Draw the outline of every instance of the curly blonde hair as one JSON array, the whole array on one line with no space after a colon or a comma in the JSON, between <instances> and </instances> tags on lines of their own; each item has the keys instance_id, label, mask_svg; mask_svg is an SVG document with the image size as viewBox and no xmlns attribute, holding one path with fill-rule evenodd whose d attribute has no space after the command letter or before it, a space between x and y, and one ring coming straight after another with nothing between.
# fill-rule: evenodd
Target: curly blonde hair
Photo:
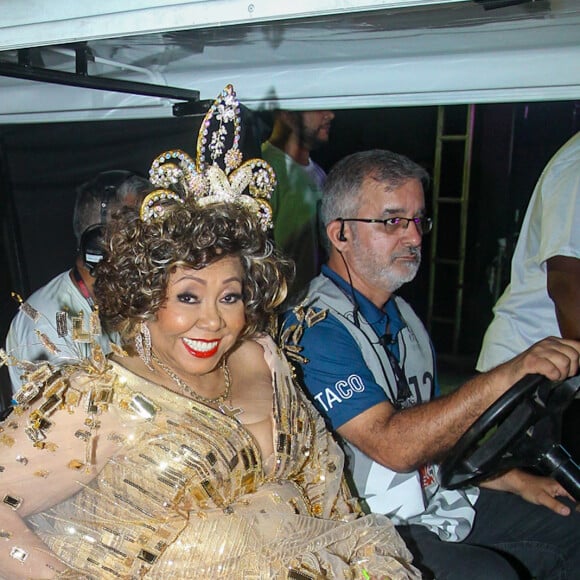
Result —
<instances>
[{"instance_id":1,"label":"curly blonde hair","mask_svg":"<svg viewBox=\"0 0 580 580\"><path fill-rule=\"evenodd\" d=\"M294 273L294 264L282 257L253 215L239 205L222 203L201 207L193 200L183 203L168 207L163 217L144 222L135 208L123 208L113 219L108 228L104 259L97 265L94 291L101 318L106 328L119 332L124 344L130 344L140 322L153 318L166 301L169 277L179 265L199 270L227 256L236 256L240 258L244 272L243 299L245 307L246 325L242 337L269 330L277 308L284 300Z\"/></svg>"}]
</instances>

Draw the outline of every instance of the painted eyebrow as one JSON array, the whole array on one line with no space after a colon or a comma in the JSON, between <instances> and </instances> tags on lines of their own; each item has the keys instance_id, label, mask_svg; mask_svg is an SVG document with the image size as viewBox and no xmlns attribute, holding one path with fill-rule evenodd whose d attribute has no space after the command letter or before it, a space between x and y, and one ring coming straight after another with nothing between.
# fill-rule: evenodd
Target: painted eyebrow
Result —
<instances>
[{"instance_id":1,"label":"painted eyebrow","mask_svg":"<svg viewBox=\"0 0 580 580\"><path fill-rule=\"evenodd\" d=\"M173 282L174 285L180 282L184 281L191 280L203 285L208 285L206 280L190 274L185 274ZM237 276L233 276L222 281L222 285L224 286L232 282L238 282L242 284L241 278Z\"/></svg>"}]
</instances>

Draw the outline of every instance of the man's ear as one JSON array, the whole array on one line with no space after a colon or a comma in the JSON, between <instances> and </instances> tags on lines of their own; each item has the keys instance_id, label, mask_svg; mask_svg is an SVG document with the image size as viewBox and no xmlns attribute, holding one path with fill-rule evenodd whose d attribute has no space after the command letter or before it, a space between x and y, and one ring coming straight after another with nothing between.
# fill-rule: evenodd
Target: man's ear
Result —
<instances>
[{"instance_id":1,"label":"man's ear","mask_svg":"<svg viewBox=\"0 0 580 580\"><path fill-rule=\"evenodd\" d=\"M337 251L341 252L345 248L348 243L349 236L346 231L346 225L343 221L337 220L333 220L327 225L326 229L327 235L329 239L331 244Z\"/></svg>"}]
</instances>

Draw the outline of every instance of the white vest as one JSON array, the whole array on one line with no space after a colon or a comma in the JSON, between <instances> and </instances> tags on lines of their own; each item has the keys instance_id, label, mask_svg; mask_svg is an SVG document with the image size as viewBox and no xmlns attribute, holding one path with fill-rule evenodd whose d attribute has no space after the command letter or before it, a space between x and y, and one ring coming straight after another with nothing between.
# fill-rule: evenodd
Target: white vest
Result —
<instances>
[{"instance_id":1,"label":"white vest","mask_svg":"<svg viewBox=\"0 0 580 580\"><path fill-rule=\"evenodd\" d=\"M467 536L471 529L475 513L473 506L480 491L473 487L462 490L446 490L438 484L438 467L433 465L408 473L398 473L375 462L354 446L345 442L349 468L360 498L364 500L372 512L386 514L397 525L413 524L424 525L447 541L461 541ZM306 302L316 309L325 309L344 325L358 345L366 364L379 384L391 400L395 382L395 377L384 348L378 345L378 336L366 320L359 315L359 327L354 323L352 317L353 305L342 291L326 276L320 275L311 282ZM411 405L429 401L433 394L434 360L430 338L423 324L406 301L399 297L395 297L396 304L406 326L399 332L397 337L402 367L412 393Z\"/></svg>"}]
</instances>

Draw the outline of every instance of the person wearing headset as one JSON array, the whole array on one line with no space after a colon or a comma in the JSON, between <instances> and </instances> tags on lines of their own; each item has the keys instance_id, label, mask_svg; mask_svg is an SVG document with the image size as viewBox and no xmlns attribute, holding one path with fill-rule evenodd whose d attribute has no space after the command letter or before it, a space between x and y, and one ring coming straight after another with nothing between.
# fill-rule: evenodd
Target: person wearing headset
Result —
<instances>
[{"instance_id":1,"label":"person wearing headset","mask_svg":"<svg viewBox=\"0 0 580 580\"><path fill-rule=\"evenodd\" d=\"M26 302L22 303L18 312L12 321L6 339L6 353L17 360L35 362L52 360L58 356L61 361L63 356L76 360L85 356L86 352L81 352L84 345L65 341L59 334L57 318L58 312L65 311L74 316L77 326L75 332L85 334L87 350L91 340L97 340L106 355L111 350L110 343L116 339L103 332L91 332L91 327L98 319L93 299L93 269L103 256L102 242L104 230L112 214L122 206L138 204L154 188L149 181L129 171L123 170L113 170L100 173L78 187L73 216L73 229L77 242L77 254L73 268L59 274L31 295ZM22 368L16 363L8 366L13 393L20 389Z\"/></svg>"},{"instance_id":2,"label":"person wearing headset","mask_svg":"<svg viewBox=\"0 0 580 580\"><path fill-rule=\"evenodd\" d=\"M514 470L481 486L450 490L439 486L437 463L482 412L525 374L538 373L558 381L579 372L580 341L547 338L499 367L477 376L446 397L439 397L435 356L429 335L412 307L395 292L414 278L420 265L422 237L431 230L431 220L426 214L423 185L429 182L426 171L408 158L388 151L374 150L352 154L332 167L323 190L321 213L328 240L329 259L319 276L308 285L305 298L284 315L280 339L288 357L295 361L302 380L313 401L346 446L353 483L371 512L386 514L394 521L426 578L516 579L521 577L572 579L580 568L580 517L563 488L556 481Z\"/></svg>"}]
</instances>

